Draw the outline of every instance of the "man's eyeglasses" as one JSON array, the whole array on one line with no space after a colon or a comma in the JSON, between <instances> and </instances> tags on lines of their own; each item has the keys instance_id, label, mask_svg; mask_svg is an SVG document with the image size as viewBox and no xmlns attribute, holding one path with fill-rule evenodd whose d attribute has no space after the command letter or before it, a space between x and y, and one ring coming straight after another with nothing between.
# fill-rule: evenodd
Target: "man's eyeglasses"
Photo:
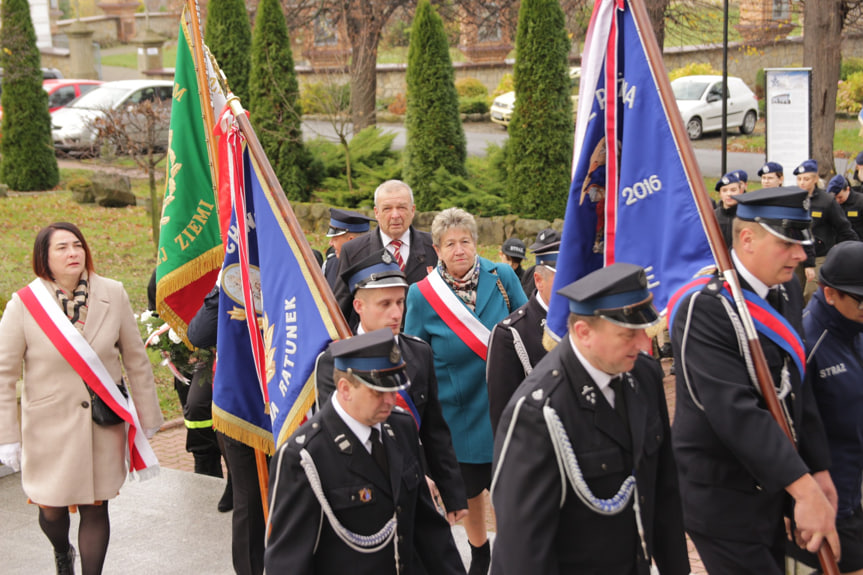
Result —
<instances>
[{"instance_id":1,"label":"man's eyeglasses","mask_svg":"<svg viewBox=\"0 0 863 575\"><path fill-rule=\"evenodd\" d=\"M859 310L863 310L863 297L853 294L845 292L839 292L846 296L854 300L857 304L857 309Z\"/></svg>"}]
</instances>

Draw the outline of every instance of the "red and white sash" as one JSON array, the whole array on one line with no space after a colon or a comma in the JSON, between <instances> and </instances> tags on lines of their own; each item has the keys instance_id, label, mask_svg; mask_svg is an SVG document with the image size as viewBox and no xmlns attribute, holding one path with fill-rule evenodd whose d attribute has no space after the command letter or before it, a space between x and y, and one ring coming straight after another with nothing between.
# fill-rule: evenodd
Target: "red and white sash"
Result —
<instances>
[{"instance_id":1,"label":"red and white sash","mask_svg":"<svg viewBox=\"0 0 863 575\"><path fill-rule=\"evenodd\" d=\"M491 333L454 293L435 269L425 278L417 283L420 292L443 321L456 335L459 339L480 357L483 361L487 361L488 343Z\"/></svg>"},{"instance_id":2,"label":"red and white sash","mask_svg":"<svg viewBox=\"0 0 863 575\"><path fill-rule=\"evenodd\" d=\"M130 393L128 398L124 397L103 363L84 337L71 323L57 305L55 300L39 278L17 292L23 303L37 323L55 346L58 351L81 377L89 388L93 390L110 408L122 418L127 425L130 469L142 480L155 476L159 469L157 459L143 431Z\"/></svg>"}]
</instances>

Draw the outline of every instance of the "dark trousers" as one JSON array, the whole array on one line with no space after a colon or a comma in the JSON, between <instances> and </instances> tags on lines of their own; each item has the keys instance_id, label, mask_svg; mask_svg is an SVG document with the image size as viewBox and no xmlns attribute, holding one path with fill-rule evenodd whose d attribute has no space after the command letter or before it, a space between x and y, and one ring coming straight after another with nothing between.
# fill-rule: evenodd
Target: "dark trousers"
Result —
<instances>
[{"instance_id":1,"label":"dark trousers","mask_svg":"<svg viewBox=\"0 0 863 575\"><path fill-rule=\"evenodd\" d=\"M784 557L785 553L784 538L784 532L777 538L772 546L756 543L713 538L689 531L688 535L694 544L703 563L708 573L713 574L758 575L784 575Z\"/></svg>"},{"instance_id":2,"label":"dark trousers","mask_svg":"<svg viewBox=\"0 0 863 575\"><path fill-rule=\"evenodd\" d=\"M265 523L254 449L223 434L219 433L224 449L224 455L233 485L232 546L232 554L234 570L239 575L263 575L264 567Z\"/></svg>"},{"instance_id":3,"label":"dark trousers","mask_svg":"<svg viewBox=\"0 0 863 575\"><path fill-rule=\"evenodd\" d=\"M187 428L186 450L199 458L212 459L211 465L218 473L203 472L221 477L221 453L212 420L212 379L206 377L203 371L194 372L190 385L186 389L186 398L183 408L184 421Z\"/></svg>"}]
</instances>

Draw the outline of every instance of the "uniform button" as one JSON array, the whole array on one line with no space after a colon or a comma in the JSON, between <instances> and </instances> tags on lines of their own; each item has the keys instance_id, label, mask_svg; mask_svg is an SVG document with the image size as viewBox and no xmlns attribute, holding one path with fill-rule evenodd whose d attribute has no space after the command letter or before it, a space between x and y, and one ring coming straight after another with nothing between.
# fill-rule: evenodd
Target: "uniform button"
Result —
<instances>
[{"instance_id":1,"label":"uniform button","mask_svg":"<svg viewBox=\"0 0 863 575\"><path fill-rule=\"evenodd\" d=\"M559 375L559 371L556 369L552 371L552 375L554 376L558 376Z\"/></svg>"},{"instance_id":2,"label":"uniform button","mask_svg":"<svg viewBox=\"0 0 863 575\"><path fill-rule=\"evenodd\" d=\"M602 463L601 466L601 468L603 471L607 470L607 465L604 463Z\"/></svg>"},{"instance_id":3,"label":"uniform button","mask_svg":"<svg viewBox=\"0 0 863 575\"><path fill-rule=\"evenodd\" d=\"M319 426L320 425L316 422L315 421L312 425L312 426L313 429L317 429Z\"/></svg>"},{"instance_id":4,"label":"uniform button","mask_svg":"<svg viewBox=\"0 0 863 575\"><path fill-rule=\"evenodd\" d=\"M756 490L761 491L763 490L762 486L760 484L756 484L755 486Z\"/></svg>"},{"instance_id":5,"label":"uniform button","mask_svg":"<svg viewBox=\"0 0 863 575\"><path fill-rule=\"evenodd\" d=\"M640 503L643 504L645 503L645 496L641 495L643 496L640 496Z\"/></svg>"},{"instance_id":6,"label":"uniform button","mask_svg":"<svg viewBox=\"0 0 863 575\"><path fill-rule=\"evenodd\" d=\"M790 395L790 396L792 400L793 401L794 401L796 397L795 398L795 393L792 392Z\"/></svg>"},{"instance_id":7,"label":"uniform button","mask_svg":"<svg viewBox=\"0 0 863 575\"><path fill-rule=\"evenodd\" d=\"M356 495L352 495L351 498L352 501L356 500Z\"/></svg>"},{"instance_id":8,"label":"uniform button","mask_svg":"<svg viewBox=\"0 0 863 575\"><path fill-rule=\"evenodd\" d=\"M397 514L401 514L402 510L401 506L397 506L396 508L396 512Z\"/></svg>"},{"instance_id":9,"label":"uniform button","mask_svg":"<svg viewBox=\"0 0 863 575\"><path fill-rule=\"evenodd\" d=\"M85 408L89 408L90 405L88 401L82 401L81 403L81 407L87 409Z\"/></svg>"},{"instance_id":10,"label":"uniform button","mask_svg":"<svg viewBox=\"0 0 863 575\"><path fill-rule=\"evenodd\" d=\"M655 437L657 441L661 441L661 435L657 434Z\"/></svg>"},{"instance_id":11,"label":"uniform button","mask_svg":"<svg viewBox=\"0 0 863 575\"><path fill-rule=\"evenodd\" d=\"M402 537L404 536L399 535L398 537L398 541L399 543L403 543L404 538Z\"/></svg>"}]
</instances>

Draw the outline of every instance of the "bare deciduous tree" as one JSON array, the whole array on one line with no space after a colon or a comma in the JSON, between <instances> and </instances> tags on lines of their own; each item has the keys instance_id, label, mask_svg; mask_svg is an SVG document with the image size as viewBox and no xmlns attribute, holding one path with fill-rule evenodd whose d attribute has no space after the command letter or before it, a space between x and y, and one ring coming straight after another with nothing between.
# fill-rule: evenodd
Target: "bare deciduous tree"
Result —
<instances>
[{"instance_id":1,"label":"bare deciduous tree","mask_svg":"<svg viewBox=\"0 0 863 575\"><path fill-rule=\"evenodd\" d=\"M125 106L115 110L109 109L101 111L92 121L92 128L96 134L95 143L96 149L126 155L132 159L138 167L145 171L148 176L151 207L151 223L154 242L158 246L159 237L162 190L156 187L157 165L166 157L171 109L171 101L155 100L147 100L133 105Z\"/></svg>"}]
</instances>

